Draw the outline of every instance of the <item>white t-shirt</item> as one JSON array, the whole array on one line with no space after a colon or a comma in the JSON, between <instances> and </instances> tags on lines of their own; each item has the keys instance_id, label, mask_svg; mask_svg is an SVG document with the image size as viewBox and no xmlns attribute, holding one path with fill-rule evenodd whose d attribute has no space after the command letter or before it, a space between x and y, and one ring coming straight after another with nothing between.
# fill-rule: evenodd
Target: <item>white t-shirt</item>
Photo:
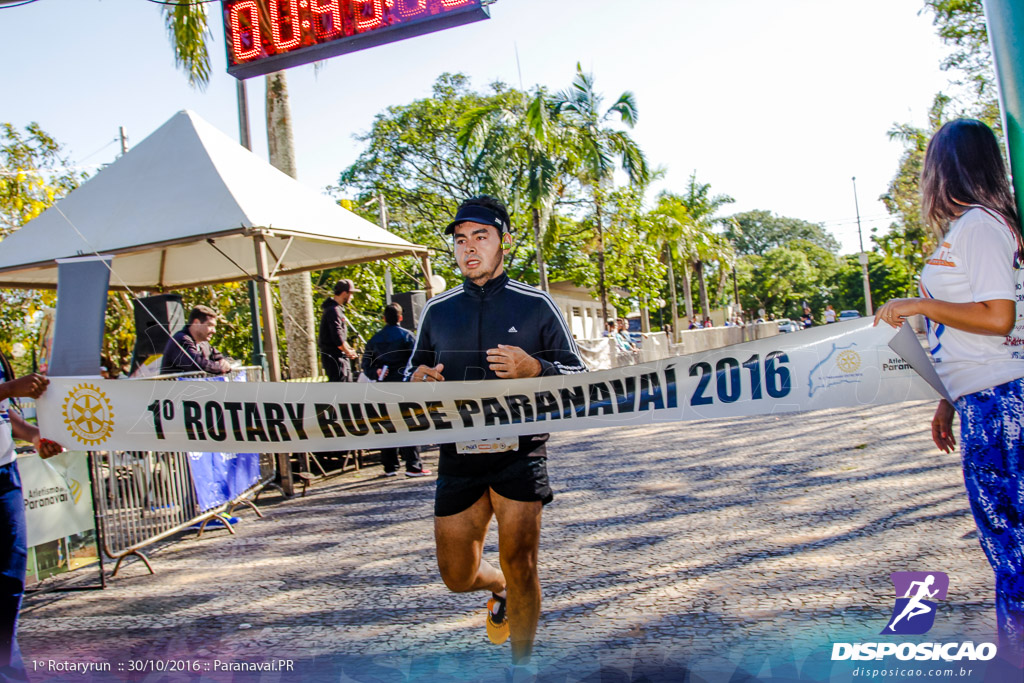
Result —
<instances>
[{"instance_id":1,"label":"white t-shirt","mask_svg":"<svg viewBox=\"0 0 1024 683\"><path fill-rule=\"evenodd\" d=\"M6 465L14 461L15 457L12 429L10 419L10 409L9 400L5 399L0 402L0 466ZM0 383L7 381L2 365L0 365Z\"/></svg>"},{"instance_id":2,"label":"white t-shirt","mask_svg":"<svg viewBox=\"0 0 1024 683\"><path fill-rule=\"evenodd\" d=\"M1018 246L1013 231L998 214L974 206L957 219L922 271L921 292L926 297L956 303L1008 300L1015 301L1017 324L1007 337L969 333L928 320L928 339L937 372L953 399L1024 377L1024 281L1017 255Z\"/></svg>"},{"instance_id":3,"label":"white t-shirt","mask_svg":"<svg viewBox=\"0 0 1024 683\"><path fill-rule=\"evenodd\" d=\"M836 312L832 309L826 309L824 312L826 323L834 323L836 320Z\"/></svg>"}]
</instances>

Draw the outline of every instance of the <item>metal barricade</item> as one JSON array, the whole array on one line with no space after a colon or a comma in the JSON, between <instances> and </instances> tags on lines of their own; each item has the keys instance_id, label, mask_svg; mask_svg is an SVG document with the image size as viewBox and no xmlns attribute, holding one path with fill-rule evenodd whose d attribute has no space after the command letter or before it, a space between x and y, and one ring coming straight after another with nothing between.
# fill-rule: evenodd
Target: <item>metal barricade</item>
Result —
<instances>
[{"instance_id":1,"label":"metal barricade","mask_svg":"<svg viewBox=\"0 0 1024 683\"><path fill-rule=\"evenodd\" d=\"M121 451L99 451L90 453L92 483L95 494L97 523L102 552L116 561L113 573L115 577L125 557L135 555L142 560L150 572L155 573L142 548L198 524L200 537L209 521L219 518L231 534L235 533L227 518L239 504L252 508L258 517L264 516L250 499L276 478L276 462L272 454L260 454L260 475L256 483L230 501L206 510L201 509L197 498L190 468L191 459L188 453ZM228 381L263 381L263 369L258 366L236 368L226 375ZM204 377L205 373L198 372L143 378L135 381L170 380Z\"/></svg>"}]
</instances>

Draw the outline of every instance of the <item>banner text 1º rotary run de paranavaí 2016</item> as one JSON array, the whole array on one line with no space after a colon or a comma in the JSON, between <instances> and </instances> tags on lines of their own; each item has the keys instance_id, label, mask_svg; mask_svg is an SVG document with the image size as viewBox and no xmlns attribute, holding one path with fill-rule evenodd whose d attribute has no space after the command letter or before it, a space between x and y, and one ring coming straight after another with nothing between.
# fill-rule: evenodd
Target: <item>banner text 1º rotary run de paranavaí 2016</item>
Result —
<instances>
[{"instance_id":1,"label":"banner text 1\u00ba rotary run de paranava\u00ed 2016","mask_svg":"<svg viewBox=\"0 0 1024 683\"><path fill-rule=\"evenodd\" d=\"M888 344L896 332L887 326L871 327L871 319L860 319L649 363L596 372L527 379L436 383L248 383L185 381L128 381L55 377L37 405L41 433L73 450L268 452L332 451L481 440L539 433L850 407L934 398L938 395Z\"/></svg>"}]
</instances>

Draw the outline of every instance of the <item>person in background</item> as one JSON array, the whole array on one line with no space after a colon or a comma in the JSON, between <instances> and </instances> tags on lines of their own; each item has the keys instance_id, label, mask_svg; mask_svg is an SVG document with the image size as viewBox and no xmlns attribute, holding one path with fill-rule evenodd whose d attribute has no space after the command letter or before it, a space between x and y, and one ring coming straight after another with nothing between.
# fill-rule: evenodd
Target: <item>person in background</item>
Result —
<instances>
[{"instance_id":1,"label":"person in background","mask_svg":"<svg viewBox=\"0 0 1024 683\"><path fill-rule=\"evenodd\" d=\"M330 382L352 382L351 361L358 357L356 352L348 343L348 321L344 313L343 307L348 304L354 294L359 291L351 279L340 279L333 288L334 295L323 302L318 334L318 344L322 366Z\"/></svg>"},{"instance_id":2,"label":"person in background","mask_svg":"<svg viewBox=\"0 0 1024 683\"><path fill-rule=\"evenodd\" d=\"M46 377L34 373L16 379L8 360L0 354L0 681L27 681L28 677L16 638L18 616L24 591L27 562L27 536L23 493L14 450L14 438L32 443L40 457L47 458L60 453L63 449L59 444L42 438L37 427L26 422L11 404L11 399L19 397L36 399L44 393L49 383Z\"/></svg>"},{"instance_id":3,"label":"person in background","mask_svg":"<svg viewBox=\"0 0 1024 683\"><path fill-rule=\"evenodd\" d=\"M961 458L966 489L982 547L994 571L996 619L1000 635L999 654L1019 667L1024 665L1024 352L1024 325L1017 324L1024 312L1024 304L1017 295L1024 285L1021 268L1024 240L1006 169L996 137L983 122L960 118L943 125L928 144L921 177L922 213L937 235L938 247L923 268L920 281L921 297L890 300L879 309L874 320L899 328L913 314L928 318L928 338L937 373L954 401L940 400L931 424L932 438L939 449L949 454L957 445L951 427L955 411L961 421Z\"/></svg>"},{"instance_id":4,"label":"person in background","mask_svg":"<svg viewBox=\"0 0 1024 683\"><path fill-rule=\"evenodd\" d=\"M392 303L385 307L383 314L385 326L370 339L363 354L361 366L362 372L373 381L386 382L400 382L404 380L403 373L411 355L415 342L413 334L400 326L403 318L401 305ZM400 454L405 463L406 477L423 477L432 473L423 468L418 446L406 446L398 448L381 448L381 463L386 477L396 477Z\"/></svg>"},{"instance_id":5,"label":"person in background","mask_svg":"<svg viewBox=\"0 0 1024 683\"><path fill-rule=\"evenodd\" d=\"M616 337L620 346L624 350L632 351L635 347L631 339L628 328L628 321L624 318L620 317L616 319L616 326L615 331Z\"/></svg>"},{"instance_id":6,"label":"person in background","mask_svg":"<svg viewBox=\"0 0 1024 683\"><path fill-rule=\"evenodd\" d=\"M826 324L835 323L837 318L836 312L831 304L827 304L824 313L825 320Z\"/></svg>"},{"instance_id":7,"label":"person in background","mask_svg":"<svg viewBox=\"0 0 1024 683\"><path fill-rule=\"evenodd\" d=\"M813 326L813 318L812 313L810 308L805 306L802 313L801 318L801 323L804 328L809 328Z\"/></svg>"},{"instance_id":8,"label":"person in background","mask_svg":"<svg viewBox=\"0 0 1024 683\"><path fill-rule=\"evenodd\" d=\"M205 305L198 305L191 310L186 327L174 334L168 341L164 350L160 374L172 374L194 372L203 372L219 375L230 371L230 364L219 351L212 347L210 340L216 331L218 317L215 311Z\"/></svg>"}]
</instances>

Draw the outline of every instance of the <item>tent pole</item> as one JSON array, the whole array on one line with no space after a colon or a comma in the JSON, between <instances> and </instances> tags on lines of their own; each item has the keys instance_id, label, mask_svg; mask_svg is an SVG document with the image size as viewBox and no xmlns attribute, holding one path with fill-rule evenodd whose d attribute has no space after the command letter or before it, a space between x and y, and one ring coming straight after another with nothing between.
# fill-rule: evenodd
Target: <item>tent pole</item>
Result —
<instances>
[{"instance_id":1,"label":"tent pole","mask_svg":"<svg viewBox=\"0 0 1024 683\"><path fill-rule=\"evenodd\" d=\"M257 285L260 296L260 309L262 320L263 335L268 364L269 381L280 381L280 366L276 330L276 318L273 306L270 282L268 278L268 268L267 249L265 239L262 235L255 235L254 242L258 278Z\"/></svg>"},{"instance_id":2,"label":"tent pole","mask_svg":"<svg viewBox=\"0 0 1024 683\"><path fill-rule=\"evenodd\" d=\"M421 257L421 264L423 273L425 277L426 285L425 284L426 299L428 300L434 296L432 281L431 283L432 271L430 262L430 258L428 254L423 254Z\"/></svg>"},{"instance_id":3,"label":"tent pole","mask_svg":"<svg viewBox=\"0 0 1024 683\"><path fill-rule=\"evenodd\" d=\"M254 244L258 277L257 285L260 295L260 305L269 375L270 381L280 381L280 369L276 330L276 321L271 294L271 286L267 276L268 271L267 248L264 236L257 233L254 237ZM292 478L290 454L283 453L277 455L278 471L280 475L282 490L286 496L294 496L294 484Z\"/></svg>"},{"instance_id":4,"label":"tent pole","mask_svg":"<svg viewBox=\"0 0 1024 683\"><path fill-rule=\"evenodd\" d=\"M251 360L252 364L263 367L266 372L268 370L267 359L264 350L259 320L260 316L256 283L252 280L248 280L247 287L249 299L253 344L253 348Z\"/></svg>"}]
</instances>

